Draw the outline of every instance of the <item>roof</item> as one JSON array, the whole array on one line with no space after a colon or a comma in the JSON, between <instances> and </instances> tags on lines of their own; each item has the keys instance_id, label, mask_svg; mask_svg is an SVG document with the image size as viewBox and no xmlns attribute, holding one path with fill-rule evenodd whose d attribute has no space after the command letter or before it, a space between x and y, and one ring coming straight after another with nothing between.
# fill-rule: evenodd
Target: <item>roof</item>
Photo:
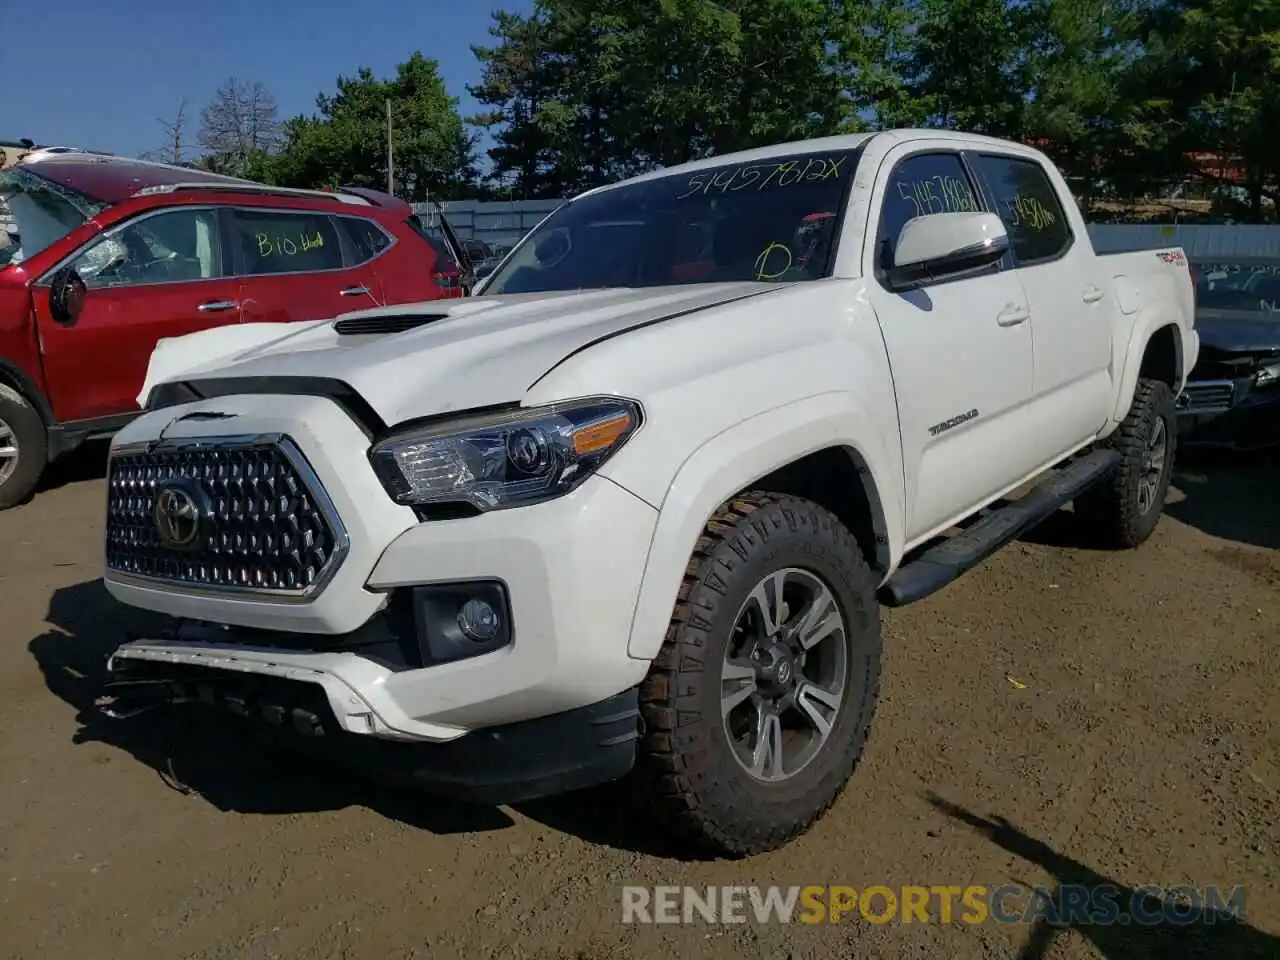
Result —
<instances>
[{"instance_id":1,"label":"roof","mask_svg":"<svg viewBox=\"0 0 1280 960\"><path fill-rule=\"evenodd\" d=\"M142 189L177 183L209 182L223 185L249 182L240 179L211 173L198 169L112 156L81 153L48 155L39 162L23 169L27 172L82 193L99 202L113 204L125 201Z\"/></svg>"}]
</instances>

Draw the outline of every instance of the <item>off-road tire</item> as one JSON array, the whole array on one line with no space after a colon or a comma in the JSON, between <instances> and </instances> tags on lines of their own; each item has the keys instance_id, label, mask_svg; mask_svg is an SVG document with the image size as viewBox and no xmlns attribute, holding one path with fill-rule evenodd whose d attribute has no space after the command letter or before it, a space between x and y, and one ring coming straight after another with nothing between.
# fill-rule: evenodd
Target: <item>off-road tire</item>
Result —
<instances>
[{"instance_id":1,"label":"off-road tire","mask_svg":"<svg viewBox=\"0 0 1280 960\"><path fill-rule=\"evenodd\" d=\"M1074 511L1087 532L1103 546L1119 549L1136 548L1151 536L1159 520L1171 478L1176 451L1177 415L1173 394L1169 386L1160 380L1139 379L1130 412L1121 424L1106 440L1105 446L1120 452L1121 460L1117 468L1103 480L1076 499ZM1163 421L1166 446L1163 469L1152 504L1144 511L1139 501L1139 487L1145 470L1148 448L1159 421Z\"/></svg>"},{"instance_id":2,"label":"off-road tire","mask_svg":"<svg viewBox=\"0 0 1280 960\"><path fill-rule=\"evenodd\" d=\"M8 509L23 502L36 486L47 464L47 435L44 423L38 412L21 394L4 384L0 384L0 417L13 431L19 451L16 465L11 473L0 482L0 510Z\"/></svg>"},{"instance_id":3,"label":"off-road tire","mask_svg":"<svg viewBox=\"0 0 1280 960\"><path fill-rule=\"evenodd\" d=\"M872 721L879 688L882 642L875 580L854 537L833 514L814 503L795 497L752 491L725 504L708 523L690 559L663 645L640 689L644 730L636 765L626 789L642 813L679 838L717 856L736 858L776 849L807 831L837 800L861 756ZM797 566L820 575L832 593L846 624L846 692L828 738L810 762L787 780L770 784L754 779L735 759L721 720L722 661L737 617L751 590L769 572Z\"/></svg>"}]
</instances>

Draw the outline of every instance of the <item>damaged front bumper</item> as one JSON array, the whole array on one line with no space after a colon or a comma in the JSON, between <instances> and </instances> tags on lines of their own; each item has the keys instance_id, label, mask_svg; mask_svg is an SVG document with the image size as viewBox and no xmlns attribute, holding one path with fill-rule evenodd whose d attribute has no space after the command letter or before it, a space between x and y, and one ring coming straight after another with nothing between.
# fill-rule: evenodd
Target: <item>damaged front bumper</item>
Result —
<instances>
[{"instance_id":1,"label":"damaged front bumper","mask_svg":"<svg viewBox=\"0 0 1280 960\"><path fill-rule=\"evenodd\" d=\"M593 704L539 718L463 733L448 742L399 741L353 729L352 712L335 709L335 691L356 707L354 690L338 691L322 671L265 670L255 661L251 672L223 661L214 666L175 654L175 643L191 642L192 630L216 629L187 625L178 627L165 639L136 638L111 657L98 708L109 717L122 720L172 707L205 708L238 722L273 742L343 764L378 781L461 800L491 804L513 803L563 793L619 779L633 767L641 728L637 688L630 688ZM167 648L168 657L144 652Z\"/></svg>"}]
</instances>

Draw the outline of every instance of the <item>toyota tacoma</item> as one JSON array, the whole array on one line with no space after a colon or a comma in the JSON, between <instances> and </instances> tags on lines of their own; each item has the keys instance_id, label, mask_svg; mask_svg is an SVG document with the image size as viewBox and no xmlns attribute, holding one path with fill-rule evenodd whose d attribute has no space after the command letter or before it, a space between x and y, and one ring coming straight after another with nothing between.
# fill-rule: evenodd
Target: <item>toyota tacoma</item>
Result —
<instances>
[{"instance_id":1,"label":"toyota tacoma","mask_svg":"<svg viewBox=\"0 0 1280 960\"><path fill-rule=\"evenodd\" d=\"M581 194L544 219L466 299L355 311L328 321L209 330L159 343L140 399L147 411L113 439L109 470L104 583L119 602L168 615L165 629L126 640L111 656L103 707L119 717L162 703L209 702L294 738L395 768L428 790L485 803L508 803L614 781L669 830L724 857L776 848L803 833L834 803L858 761L871 728L881 671L880 606L910 604L934 593L1067 504L1083 538L1129 549L1149 538L1161 514L1175 451L1175 400L1199 354L1187 258L1176 248L1097 256L1062 176L1041 152L1012 142L958 133L904 130L783 144L661 170Z\"/></svg>"}]
</instances>

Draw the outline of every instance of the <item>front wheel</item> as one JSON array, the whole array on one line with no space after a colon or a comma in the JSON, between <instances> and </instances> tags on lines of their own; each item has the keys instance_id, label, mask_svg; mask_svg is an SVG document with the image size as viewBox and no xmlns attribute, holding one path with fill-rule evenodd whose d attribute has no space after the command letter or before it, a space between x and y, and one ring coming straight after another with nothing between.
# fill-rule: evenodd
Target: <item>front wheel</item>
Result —
<instances>
[{"instance_id":1,"label":"front wheel","mask_svg":"<svg viewBox=\"0 0 1280 960\"><path fill-rule=\"evenodd\" d=\"M778 848L807 830L835 802L855 768L869 732L878 691L882 645L875 582L856 540L834 515L814 503L793 497L755 492L736 498L711 518L691 558L664 644L640 690L645 731L634 777L640 782L632 793L645 810L687 839L717 855L739 857Z\"/></svg>"},{"instance_id":2,"label":"front wheel","mask_svg":"<svg viewBox=\"0 0 1280 960\"><path fill-rule=\"evenodd\" d=\"M0 510L7 509L24 501L39 481L47 462L47 436L44 423L36 409L20 394L7 386L0 384Z\"/></svg>"},{"instance_id":3,"label":"front wheel","mask_svg":"<svg viewBox=\"0 0 1280 960\"><path fill-rule=\"evenodd\" d=\"M1122 456L1118 468L1104 480L1076 499L1075 511L1081 522L1106 545L1117 548L1131 548L1140 545L1151 536L1161 515L1172 475L1177 439L1177 414L1172 391L1165 382L1142 378L1138 383L1130 411L1123 422L1105 442Z\"/></svg>"}]
</instances>

